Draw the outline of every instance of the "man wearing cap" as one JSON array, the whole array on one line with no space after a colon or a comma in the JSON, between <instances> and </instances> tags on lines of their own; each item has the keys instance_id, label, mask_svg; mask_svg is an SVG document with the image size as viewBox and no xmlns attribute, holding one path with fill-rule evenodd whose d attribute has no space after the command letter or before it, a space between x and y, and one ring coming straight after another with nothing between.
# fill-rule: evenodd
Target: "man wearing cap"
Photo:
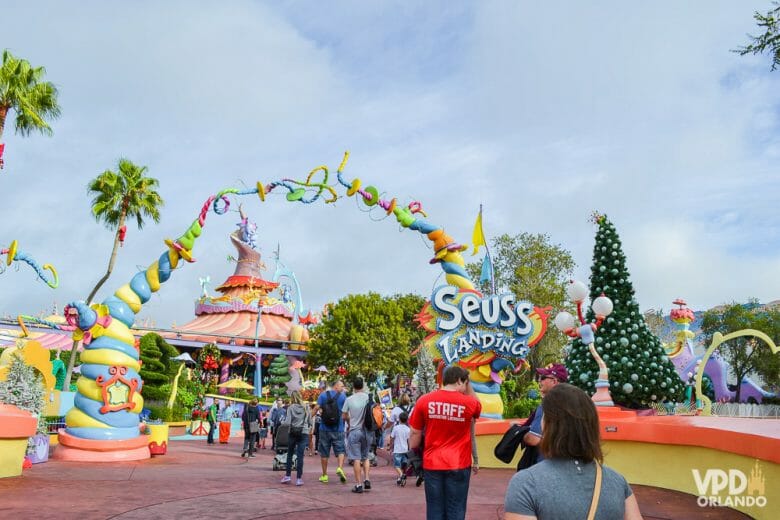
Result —
<instances>
[{"instance_id":1,"label":"man wearing cap","mask_svg":"<svg viewBox=\"0 0 780 520\"><path fill-rule=\"evenodd\" d=\"M568 382L568 372L565 366L559 363L555 363L543 368L536 369L539 379L539 385L542 398L555 386L561 382ZM540 404L534 413L529 426L531 430L523 436L523 443L528 446L539 446L542 436L542 418L543 414L542 405ZM543 460L541 450L537 450L537 457L536 462Z\"/></svg>"}]
</instances>

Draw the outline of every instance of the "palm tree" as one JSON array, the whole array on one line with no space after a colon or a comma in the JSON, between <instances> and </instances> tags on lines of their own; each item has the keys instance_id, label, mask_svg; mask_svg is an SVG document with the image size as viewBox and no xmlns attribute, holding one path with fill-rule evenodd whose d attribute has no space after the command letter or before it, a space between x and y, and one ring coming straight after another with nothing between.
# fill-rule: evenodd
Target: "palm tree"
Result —
<instances>
[{"instance_id":1,"label":"palm tree","mask_svg":"<svg viewBox=\"0 0 780 520\"><path fill-rule=\"evenodd\" d=\"M46 119L54 119L60 116L60 108L57 102L58 91L52 83L43 81L45 73L44 67L33 68L27 60L16 58L6 48L2 55L2 64L0 68L0 139L2 136L8 114L12 108L16 113L15 126L16 132L24 136L28 135L33 131L38 131L50 136L53 132Z\"/></svg>"},{"instance_id":2,"label":"palm tree","mask_svg":"<svg viewBox=\"0 0 780 520\"><path fill-rule=\"evenodd\" d=\"M86 299L86 303L90 304L98 291L111 275L115 263L123 229L128 218L135 219L138 229L143 229L145 217L157 223L160 218L160 208L165 204L156 189L159 185L158 180L145 175L147 171L146 166L138 166L129 160L123 158L118 161L118 171L106 170L88 184L88 192L93 196L92 205L92 214L98 222L102 222L108 229L115 230L115 238L107 270ZM70 355L64 388L68 390L76 355ZM76 352L78 342L74 342L72 352Z\"/></svg>"}]
</instances>

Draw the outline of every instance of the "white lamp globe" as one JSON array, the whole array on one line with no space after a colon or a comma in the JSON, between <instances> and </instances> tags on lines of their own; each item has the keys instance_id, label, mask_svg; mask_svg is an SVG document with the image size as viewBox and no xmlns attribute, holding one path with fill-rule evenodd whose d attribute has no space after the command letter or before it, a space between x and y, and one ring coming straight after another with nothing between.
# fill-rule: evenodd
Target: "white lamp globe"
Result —
<instances>
[{"instance_id":1,"label":"white lamp globe","mask_svg":"<svg viewBox=\"0 0 780 520\"><path fill-rule=\"evenodd\" d=\"M564 332L575 327L576 323L574 316L568 312L562 311L556 315L554 320L554 324L560 331Z\"/></svg>"},{"instance_id":2,"label":"white lamp globe","mask_svg":"<svg viewBox=\"0 0 780 520\"><path fill-rule=\"evenodd\" d=\"M588 294L588 288L584 283L579 281L571 280L566 290L568 296L570 300L576 303L579 302L584 301Z\"/></svg>"},{"instance_id":3,"label":"white lamp globe","mask_svg":"<svg viewBox=\"0 0 780 520\"><path fill-rule=\"evenodd\" d=\"M613 304L611 300L603 294L597 298L593 301L592 308L595 313L598 317L606 317L612 312L613 308Z\"/></svg>"}]
</instances>

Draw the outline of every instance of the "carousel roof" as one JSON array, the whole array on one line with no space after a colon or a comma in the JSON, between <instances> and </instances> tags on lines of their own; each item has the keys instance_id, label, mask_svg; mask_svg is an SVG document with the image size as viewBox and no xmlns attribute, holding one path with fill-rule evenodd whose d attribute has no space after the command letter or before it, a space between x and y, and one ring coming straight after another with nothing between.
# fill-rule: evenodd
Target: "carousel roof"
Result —
<instances>
[{"instance_id":1,"label":"carousel roof","mask_svg":"<svg viewBox=\"0 0 780 520\"><path fill-rule=\"evenodd\" d=\"M20 339L27 340L34 340L40 343L45 348L51 350L63 350L67 351L71 350L73 341L70 332L36 332L31 330L29 336L23 337L21 330L17 328L9 329L0 329L0 348L15 345L16 341Z\"/></svg>"},{"instance_id":2,"label":"carousel roof","mask_svg":"<svg viewBox=\"0 0 780 520\"><path fill-rule=\"evenodd\" d=\"M257 323L258 314L246 312L231 312L216 314L205 314L184 325L174 328L177 332L176 336L186 340L208 342L215 341L219 343L228 344L232 341L239 345L253 345L257 336L259 342L265 343L279 341L291 341L291 330L294 325L289 318L264 313L260 314L260 324L258 328Z\"/></svg>"}]
</instances>

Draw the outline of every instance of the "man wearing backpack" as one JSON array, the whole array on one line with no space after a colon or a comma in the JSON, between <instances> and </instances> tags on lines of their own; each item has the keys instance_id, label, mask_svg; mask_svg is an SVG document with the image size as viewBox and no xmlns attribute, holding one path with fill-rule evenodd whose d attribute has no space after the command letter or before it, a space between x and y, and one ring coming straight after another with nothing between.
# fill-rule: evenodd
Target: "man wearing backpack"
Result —
<instances>
[{"instance_id":1,"label":"man wearing backpack","mask_svg":"<svg viewBox=\"0 0 780 520\"><path fill-rule=\"evenodd\" d=\"M347 479L343 467L345 455L344 430L344 422L341 411L347 398L344 389L344 382L338 379L330 389L320 394L317 401L317 405L321 412L317 449L321 457L322 476L318 480L323 483L328 483L327 471L331 448L338 461L336 473L343 484Z\"/></svg>"},{"instance_id":2,"label":"man wearing backpack","mask_svg":"<svg viewBox=\"0 0 780 520\"><path fill-rule=\"evenodd\" d=\"M373 410L370 406L369 396L364 390L364 383L362 377L356 377L353 383L354 393L346 399L342 408L343 417L348 423L347 443L346 447L347 457L353 461L353 468L356 483L351 492L361 493L372 488L369 477L370 463L368 459L369 435L373 436L375 424L372 419ZM366 432L366 424L370 427L370 432ZM364 420L368 413L369 421Z\"/></svg>"}]
</instances>

